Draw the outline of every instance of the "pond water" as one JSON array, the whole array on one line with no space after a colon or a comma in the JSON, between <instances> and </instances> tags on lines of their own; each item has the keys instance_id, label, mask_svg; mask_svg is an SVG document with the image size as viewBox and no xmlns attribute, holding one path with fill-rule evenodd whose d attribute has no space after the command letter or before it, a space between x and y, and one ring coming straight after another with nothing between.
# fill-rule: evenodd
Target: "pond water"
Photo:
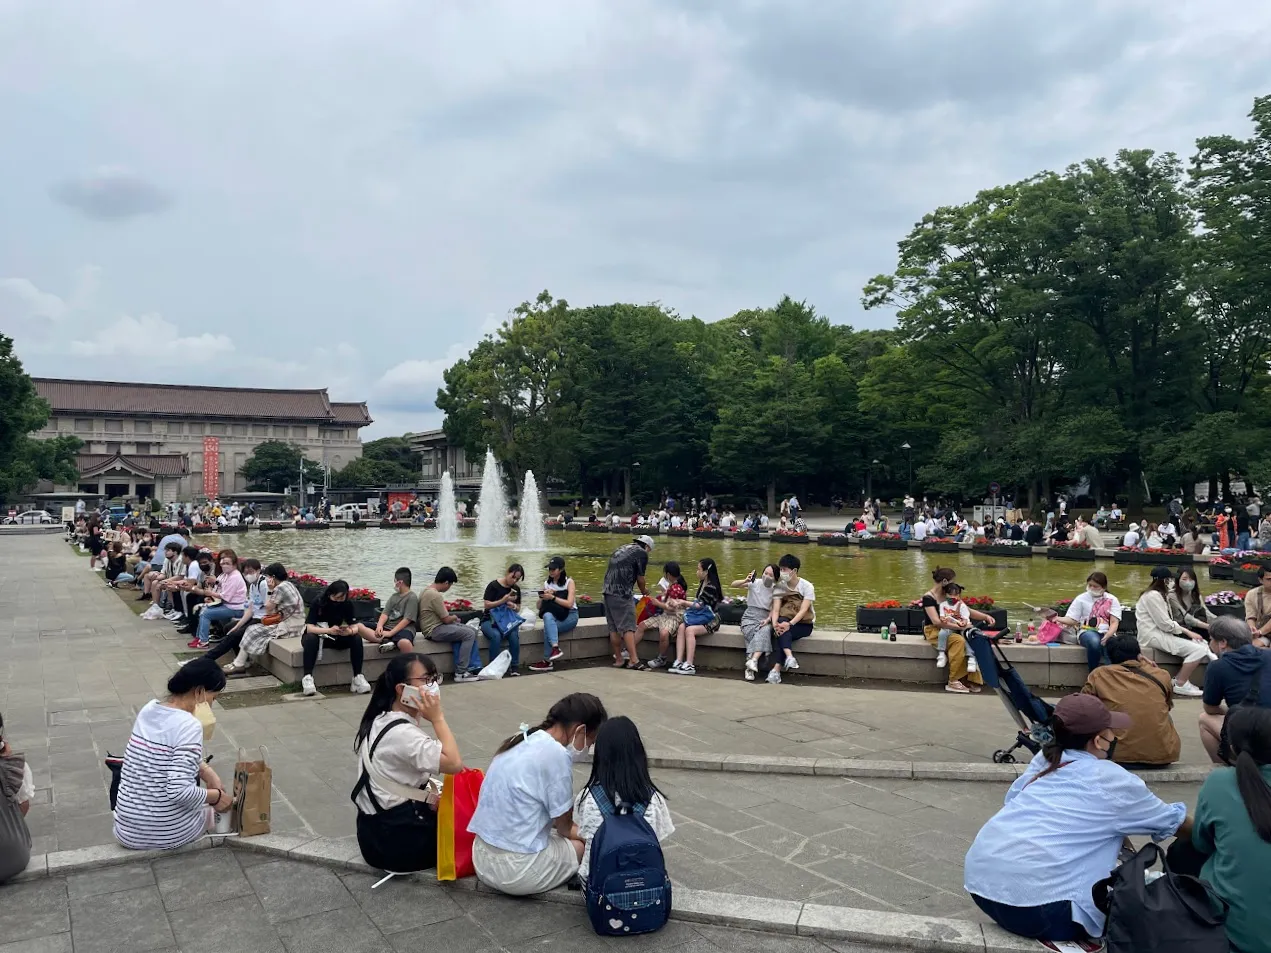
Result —
<instances>
[{"instance_id":1,"label":"pond water","mask_svg":"<svg viewBox=\"0 0 1271 953\"><path fill-rule=\"evenodd\" d=\"M931 571L938 566L954 567L968 595L990 595L1003 607L1022 610L1025 604L1040 605L1079 594L1089 572L1096 568L1108 574L1111 592L1131 605L1148 583L1151 566L1117 565L1109 558L1090 563L1031 558L985 557L968 552L929 554L913 548L902 551L787 544L779 541L742 542L659 536L650 558L649 583L659 576L663 561L677 560L691 585L696 559L708 556L716 559L724 585L790 551L802 560L802 575L816 586L818 625L853 629L856 604L887 599L914 600L931 586ZM375 527L354 531L336 527L323 531L288 530L199 537L198 541L215 549L224 546L267 563L278 560L290 569L373 589L382 599L391 594L393 572L402 565L411 567L417 589L430 582L439 566L451 565L461 578L451 595L478 601L488 581L502 574L510 561L525 565L529 584L537 585L544 577L548 557L563 554L580 591L598 600L609 554L629 539L626 535L548 532L545 552L522 552L513 547L477 547L474 530L461 530L459 542L440 543L433 529L383 530ZM1201 589L1231 588L1231 584L1211 583L1201 574Z\"/></svg>"}]
</instances>

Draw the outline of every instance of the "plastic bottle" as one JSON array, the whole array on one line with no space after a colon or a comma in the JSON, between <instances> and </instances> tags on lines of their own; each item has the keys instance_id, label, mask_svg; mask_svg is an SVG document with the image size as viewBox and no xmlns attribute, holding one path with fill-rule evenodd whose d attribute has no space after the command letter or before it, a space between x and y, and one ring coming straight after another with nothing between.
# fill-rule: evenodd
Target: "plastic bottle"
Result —
<instances>
[{"instance_id":1,"label":"plastic bottle","mask_svg":"<svg viewBox=\"0 0 1271 953\"><path fill-rule=\"evenodd\" d=\"M889 641L896 642L897 628L895 621L892 621L888 628Z\"/></svg>"},{"instance_id":2,"label":"plastic bottle","mask_svg":"<svg viewBox=\"0 0 1271 953\"><path fill-rule=\"evenodd\" d=\"M1023 632L1021 623L1017 622L1015 632L1014 641L1017 643L1023 643Z\"/></svg>"}]
</instances>

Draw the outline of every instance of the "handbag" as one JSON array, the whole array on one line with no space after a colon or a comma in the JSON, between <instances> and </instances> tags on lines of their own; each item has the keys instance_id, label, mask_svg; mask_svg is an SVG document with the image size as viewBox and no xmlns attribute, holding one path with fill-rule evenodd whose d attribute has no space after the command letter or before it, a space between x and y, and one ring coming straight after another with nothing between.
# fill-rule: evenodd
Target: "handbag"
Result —
<instances>
[{"instance_id":1,"label":"handbag","mask_svg":"<svg viewBox=\"0 0 1271 953\"><path fill-rule=\"evenodd\" d=\"M267 626L272 626L281 623L283 616L278 612L263 615L260 620L260 624Z\"/></svg>"},{"instance_id":2,"label":"handbag","mask_svg":"<svg viewBox=\"0 0 1271 953\"><path fill-rule=\"evenodd\" d=\"M1114 871L1111 877L1095 885L1096 902L1102 887L1107 889L1107 953L1226 953L1230 950L1225 928L1228 905L1198 878L1171 872L1162 849L1156 843L1149 843ZM1147 884L1145 876L1156 860L1160 861L1164 874Z\"/></svg>"},{"instance_id":3,"label":"handbag","mask_svg":"<svg viewBox=\"0 0 1271 953\"><path fill-rule=\"evenodd\" d=\"M688 626L702 626L712 631L719 628L719 620L713 609L701 603L695 603L685 611L684 624Z\"/></svg>"}]
</instances>

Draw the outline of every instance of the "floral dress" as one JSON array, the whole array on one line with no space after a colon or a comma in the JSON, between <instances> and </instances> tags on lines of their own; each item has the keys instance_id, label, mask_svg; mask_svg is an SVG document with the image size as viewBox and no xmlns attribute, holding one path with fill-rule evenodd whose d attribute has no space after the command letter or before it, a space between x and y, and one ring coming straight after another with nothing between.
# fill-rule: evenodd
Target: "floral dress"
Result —
<instances>
[{"instance_id":1,"label":"floral dress","mask_svg":"<svg viewBox=\"0 0 1271 953\"><path fill-rule=\"evenodd\" d=\"M305 625L303 609L303 600L297 588L289 581L282 581L273 591L270 596L276 610L282 617L281 621L273 625L265 625L259 622L251 623L244 633L240 647L249 657L258 657L264 654L270 641L274 639L302 635Z\"/></svg>"}]
</instances>

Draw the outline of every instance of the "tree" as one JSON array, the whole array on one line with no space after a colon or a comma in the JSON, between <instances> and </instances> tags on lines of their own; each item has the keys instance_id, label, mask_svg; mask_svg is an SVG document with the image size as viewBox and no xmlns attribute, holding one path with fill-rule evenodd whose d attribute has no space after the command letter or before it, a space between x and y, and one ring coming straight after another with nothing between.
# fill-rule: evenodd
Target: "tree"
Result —
<instances>
[{"instance_id":1,"label":"tree","mask_svg":"<svg viewBox=\"0 0 1271 953\"><path fill-rule=\"evenodd\" d=\"M75 465L75 454L83 445L79 439L69 435L59 436L49 440L39 440L29 436L44 427L48 420L50 409L48 403L39 397L31 380L14 352L12 339L0 333L0 500L26 492L40 480L45 479L61 484L74 484L80 475Z\"/></svg>"},{"instance_id":2,"label":"tree","mask_svg":"<svg viewBox=\"0 0 1271 953\"><path fill-rule=\"evenodd\" d=\"M242 467L242 472L247 481L249 490L273 492L283 492L286 487L295 487L299 485L301 461L304 461L305 480L318 484L322 483L324 474L321 465L305 458L302 447L289 442L270 440L257 445Z\"/></svg>"}]
</instances>

